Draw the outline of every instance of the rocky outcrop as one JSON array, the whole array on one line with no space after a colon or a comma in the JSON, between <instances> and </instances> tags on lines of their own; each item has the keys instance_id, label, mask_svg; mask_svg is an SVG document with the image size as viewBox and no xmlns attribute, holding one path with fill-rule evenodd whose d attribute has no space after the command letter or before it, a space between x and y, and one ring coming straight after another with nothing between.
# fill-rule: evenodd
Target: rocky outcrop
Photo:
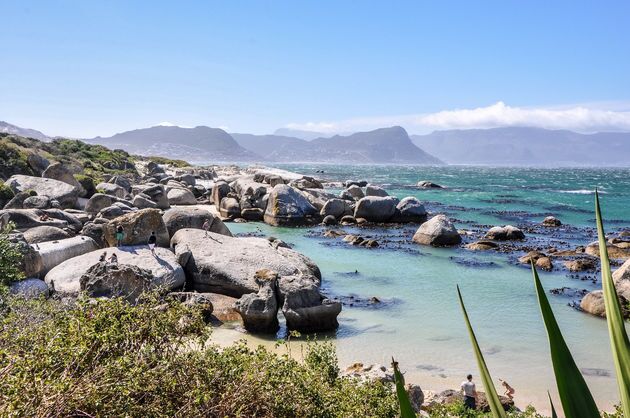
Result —
<instances>
[{"instance_id":1,"label":"rocky outcrop","mask_svg":"<svg viewBox=\"0 0 630 418\"><path fill-rule=\"evenodd\" d=\"M79 279L80 290L84 292L91 297L104 297L108 298L121 297L130 303L135 304L143 293L151 289L153 276L150 270L133 265L118 263L100 262L91 266Z\"/></svg>"},{"instance_id":2,"label":"rocky outcrop","mask_svg":"<svg viewBox=\"0 0 630 418\"><path fill-rule=\"evenodd\" d=\"M432 218L420 226L413 237L413 241L419 244L435 246L437 247L444 246L451 246L461 244L461 237L457 230L450 220L444 215L437 215Z\"/></svg>"},{"instance_id":3,"label":"rocky outcrop","mask_svg":"<svg viewBox=\"0 0 630 418\"><path fill-rule=\"evenodd\" d=\"M62 163L57 162L50 165L42 172L42 177L57 180L69 184L77 190L78 196L82 197L86 197L86 191L83 187L74 177L73 173Z\"/></svg>"},{"instance_id":4,"label":"rocky outcrop","mask_svg":"<svg viewBox=\"0 0 630 418\"><path fill-rule=\"evenodd\" d=\"M208 210L200 207L188 207L184 208L172 208L166 211L162 217L171 238L175 233L181 229L187 228L202 229L205 222L209 222L209 231L228 236L233 236L226 225L217 217Z\"/></svg>"},{"instance_id":5,"label":"rocky outcrop","mask_svg":"<svg viewBox=\"0 0 630 418\"><path fill-rule=\"evenodd\" d=\"M158 246L168 247L170 237L160 211L157 209L142 209L113 219L107 223L104 229L104 240L111 246L115 246L117 242L115 235L118 226L123 226L124 236L122 245L126 246L141 245L146 245L152 232L156 233Z\"/></svg>"},{"instance_id":6,"label":"rocky outcrop","mask_svg":"<svg viewBox=\"0 0 630 418\"><path fill-rule=\"evenodd\" d=\"M224 181L216 181L213 186L211 196L212 203L216 206L218 206L223 198L226 197L230 193L231 189L228 183Z\"/></svg>"},{"instance_id":7,"label":"rocky outcrop","mask_svg":"<svg viewBox=\"0 0 630 418\"><path fill-rule=\"evenodd\" d=\"M361 199L361 198L365 197L365 195L361 187L360 187L356 185L350 185L346 190L341 193L342 199L344 194L351 197L352 199L357 200Z\"/></svg>"},{"instance_id":8,"label":"rocky outcrop","mask_svg":"<svg viewBox=\"0 0 630 418\"><path fill-rule=\"evenodd\" d=\"M525 235L520 229L515 227L511 225L507 225L502 227L499 226L493 227L485 234L485 238L487 239L503 241L508 240L521 240L525 239Z\"/></svg>"},{"instance_id":9,"label":"rocky outcrop","mask_svg":"<svg viewBox=\"0 0 630 418\"><path fill-rule=\"evenodd\" d=\"M609 258L614 259L618 259L625 260L630 258L630 248L622 244L615 244L608 242L607 245L607 251ZM586 246L585 253L599 258L599 245L597 241L595 241Z\"/></svg>"},{"instance_id":10,"label":"rocky outcrop","mask_svg":"<svg viewBox=\"0 0 630 418\"><path fill-rule=\"evenodd\" d=\"M370 222L387 222L396 214L396 207L399 202L396 198L390 196L386 197L369 196L360 199L356 204L354 215L355 218L363 218Z\"/></svg>"},{"instance_id":11,"label":"rocky outcrop","mask_svg":"<svg viewBox=\"0 0 630 418\"><path fill-rule=\"evenodd\" d=\"M185 266L188 277L196 290L224 294L239 298L244 294L258 292L259 286L255 279L256 272L265 268L278 274L278 299L289 328L304 331L327 330L334 329L337 325L336 318L341 309L341 305L324 298L319 291L321 277L319 269L309 258L288 248L262 238L237 238L224 236L210 232L206 238L204 231L193 229L182 229L175 234L171 241L176 253L189 251L191 254Z\"/></svg>"},{"instance_id":12,"label":"rocky outcrop","mask_svg":"<svg viewBox=\"0 0 630 418\"><path fill-rule=\"evenodd\" d=\"M324 217L329 216L339 219L344 216L353 214L353 209L350 203L346 200L335 198L329 200L325 203L320 211L320 215Z\"/></svg>"},{"instance_id":13,"label":"rocky outcrop","mask_svg":"<svg viewBox=\"0 0 630 418\"><path fill-rule=\"evenodd\" d=\"M254 278L259 287L258 292L245 294L235 303L235 309L242 317L245 328L251 332L270 333L274 333L278 330L279 326L277 315L279 307L276 296L278 275L274 272L269 270L264 269L256 272Z\"/></svg>"},{"instance_id":14,"label":"rocky outcrop","mask_svg":"<svg viewBox=\"0 0 630 418\"><path fill-rule=\"evenodd\" d=\"M69 184L56 180L48 178L34 177L22 175L14 175L4 183L8 186L16 193L30 190L34 190L38 196L46 196L59 202L62 207L67 208L71 208L75 206L78 198L78 190Z\"/></svg>"},{"instance_id":15,"label":"rocky outcrop","mask_svg":"<svg viewBox=\"0 0 630 418\"><path fill-rule=\"evenodd\" d=\"M410 196L402 199L396 206L396 210L391 220L392 222L405 223L424 223L427 219L427 212L423 204L416 198Z\"/></svg>"},{"instance_id":16,"label":"rocky outcrop","mask_svg":"<svg viewBox=\"0 0 630 418\"><path fill-rule=\"evenodd\" d=\"M498 248L498 244L493 241L484 240L480 240L466 245L466 248L473 251L482 251L493 250L497 248Z\"/></svg>"},{"instance_id":17,"label":"rocky outcrop","mask_svg":"<svg viewBox=\"0 0 630 418\"><path fill-rule=\"evenodd\" d=\"M582 258L578 259L566 261L565 260L564 264L567 269L572 272L592 271L596 270L597 266L596 259L590 258Z\"/></svg>"},{"instance_id":18,"label":"rocky outcrop","mask_svg":"<svg viewBox=\"0 0 630 418\"><path fill-rule=\"evenodd\" d=\"M162 184L148 184L144 185L138 185L132 186L132 192L137 196L139 196L149 200L155 203L157 208L165 210L171 207L170 206L166 191Z\"/></svg>"},{"instance_id":19,"label":"rocky outcrop","mask_svg":"<svg viewBox=\"0 0 630 418\"><path fill-rule=\"evenodd\" d=\"M82 222L75 216L67 212L57 209L40 210L38 209L9 209L0 211L0 224L11 222L15 225L16 229L21 230L25 230L40 226L53 226L59 228L69 228L77 232L81 230L82 226Z\"/></svg>"},{"instance_id":20,"label":"rocky outcrop","mask_svg":"<svg viewBox=\"0 0 630 418\"><path fill-rule=\"evenodd\" d=\"M279 226L295 226L316 223L318 220L318 211L308 200L305 196L296 189L290 186L283 184L278 184L271 190L264 216L264 221L270 225Z\"/></svg>"},{"instance_id":21,"label":"rocky outcrop","mask_svg":"<svg viewBox=\"0 0 630 418\"><path fill-rule=\"evenodd\" d=\"M182 286L185 281L185 274L182 268L177 262L176 256L170 250L163 248L156 248L154 256L146 246L109 248L95 251L76 257L71 258L58 265L48 272L45 277L45 282L57 292L76 296L80 290L80 278L88 271L90 267L98 263L101 256L105 252L108 259L114 252L120 264L127 264L151 271L152 277L150 286L154 288L175 289Z\"/></svg>"},{"instance_id":22,"label":"rocky outcrop","mask_svg":"<svg viewBox=\"0 0 630 418\"><path fill-rule=\"evenodd\" d=\"M24 233L24 239L30 244L43 243L41 242L60 240L72 237L69 233L62 229L56 227L50 226L39 226L26 230Z\"/></svg>"},{"instance_id":23,"label":"rocky outcrop","mask_svg":"<svg viewBox=\"0 0 630 418\"><path fill-rule=\"evenodd\" d=\"M167 193L167 197L170 205L196 205L197 201L193 193L189 190L185 188L170 188Z\"/></svg>"}]
</instances>

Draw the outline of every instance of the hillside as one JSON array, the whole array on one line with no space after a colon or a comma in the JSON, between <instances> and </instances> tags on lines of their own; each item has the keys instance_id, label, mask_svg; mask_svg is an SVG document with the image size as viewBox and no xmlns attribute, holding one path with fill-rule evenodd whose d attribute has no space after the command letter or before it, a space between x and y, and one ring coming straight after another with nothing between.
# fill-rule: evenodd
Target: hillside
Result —
<instances>
[{"instance_id":1,"label":"hillside","mask_svg":"<svg viewBox=\"0 0 630 418\"><path fill-rule=\"evenodd\" d=\"M9 134L16 135L29 138L33 138L42 141L48 141L52 139L40 131L32 129L23 128L0 120L0 133L4 133Z\"/></svg>"},{"instance_id":2,"label":"hillside","mask_svg":"<svg viewBox=\"0 0 630 418\"><path fill-rule=\"evenodd\" d=\"M297 138L275 135L267 135L233 134L234 138L245 148L260 155L269 161L286 162L321 162L344 163L387 163L410 164L443 164L440 160L431 155L414 145L405 130L400 127L390 127L367 132L361 132L346 136L337 135L330 138L319 138L308 141Z\"/></svg>"},{"instance_id":3,"label":"hillside","mask_svg":"<svg viewBox=\"0 0 630 418\"><path fill-rule=\"evenodd\" d=\"M427 135L412 135L412 140L418 146L449 164L526 165L575 166L605 165L612 166L618 165L628 166L630 151L630 133L608 133L582 134L571 131L524 127L508 127L504 128L436 131Z\"/></svg>"},{"instance_id":4,"label":"hillside","mask_svg":"<svg viewBox=\"0 0 630 418\"><path fill-rule=\"evenodd\" d=\"M193 128L184 128L176 126L156 126L152 127L123 132L110 137L97 137L87 141L103 145L112 148L120 148L134 154L143 155L156 155L179 159L184 159L192 162L247 161L254 161L261 160L261 157L252 152L241 147L228 133L221 129L200 126Z\"/></svg>"}]
</instances>

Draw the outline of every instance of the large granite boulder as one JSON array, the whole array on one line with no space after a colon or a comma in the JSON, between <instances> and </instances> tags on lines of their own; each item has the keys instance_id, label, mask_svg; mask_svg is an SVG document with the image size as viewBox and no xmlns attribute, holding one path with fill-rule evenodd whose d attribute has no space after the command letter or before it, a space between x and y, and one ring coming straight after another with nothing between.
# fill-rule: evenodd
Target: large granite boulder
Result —
<instances>
[{"instance_id":1,"label":"large granite boulder","mask_svg":"<svg viewBox=\"0 0 630 418\"><path fill-rule=\"evenodd\" d=\"M47 196L40 196L36 195L34 196L30 196L23 200L22 207L25 209L48 209L52 207L51 199Z\"/></svg>"},{"instance_id":2,"label":"large granite boulder","mask_svg":"<svg viewBox=\"0 0 630 418\"><path fill-rule=\"evenodd\" d=\"M39 226L37 227L31 228L25 231L23 235L25 240L30 244L34 244L43 242L61 240L61 239L70 238L71 236L68 232L60 228L52 226Z\"/></svg>"},{"instance_id":3,"label":"large granite boulder","mask_svg":"<svg viewBox=\"0 0 630 418\"><path fill-rule=\"evenodd\" d=\"M241 213L241 208L239 202L236 198L232 197L224 197L221 201L219 206L219 210L220 214L223 218L229 219L233 219L239 217Z\"/></svg>"},{"instance_id":4,"label":"large granite boulder","mask_svg":"<svg viewBox=\"0 0 630 418\"><path fill-rule=\"evenodd\" d=\"M103 262L99 262L90 267L79 279L80 290L84 292L91 297L104 297L108 298L121 297L130 303L135 304L144 292L152 289L153 279L153 274L151 270L128 264Z\"/></svg>"},{"instance_id":5,"label":"large granite boulder","mask_svg":"<svg viewBox=\"0 0 630 418\"><path fill-rule=\"evenodd\" d=\"M98 214L103 209L112 205L119 200L117 198L108 194L100 193L96 193L90 197L87 202L84 209L88 214L94 215Z\"/></svg>"},{"instance_id":6,"label":"large granite boulder","mask_svg":"<svg viewBox=\"0 0 630 418\"><path fill-rule=\"evenodd\" d=\"M72 172L62 163L57 162L50 165L42 172L42 177L57 180L68 184L72 186L77 189L78 196L82 197L86 197L86 191L83 187L75 178Z\"/></svg>"},{"instance_id":7,"label":"large granite boulder","mask_svg":"<svg viewBox=\"0 0 630 418\"><path fill-rule=\"evenodd\" d=\"M390 195L382 188L378 186L374 185L367 185L365 193L365 196L371 196L386 197Z\"/></svg>"},{"instance_id":8,"label":"large granite boulder","mask_svg":"<svg viewBox=\"0 0 630 418\"><path fill-rule=\"evenodd\" d=\"M170 208L169 200L168 199L166 190L162 184L148 184L144 185L136 185L132 186L132 192L133 194L141 196L154 202L159 209L166 209Z\"/></svg>"},{"instance_id":9,"label":"large granite boulder","mask_svg":"<svg viewBox=\"0 0 630 418\"><path fill-rule=\"evenodd\" d=\"M281 226L294 226L315 223L318 221L318 211L301 192L294 188L285 184L278 184L271 190L264 216L264 221L270 225Z\"/></svg>"},{"instance_id":10,"label":"large granite boulder","mask_svg":"<svg viewBox=\"0 0 630 418\"><path fill-rule=\"evenodd\" d=\"M623 243L611 243L609 241L606 245L609 258L614 259L627 260L630 256L630 249ZM587 245L585 249L585 253L596 257L600 257L599 250L599 243L596 241Z\"/></svg>"},{"instance_id":11,"label":"large granite boulder","mask_svg":"<svg viewBox=\"0 0 630 418\"><path fill-rule=\"evenodd\" d=\"M305 196L310 203L319 211L320 211L329 200L339 198L334 194L321 189L308 188L310 189L296 189Z\"/></svg>"},{"instance_id":12,"label":"large granite boulder","mask_svg":"<svg viewBox=\"0 0 630 418\"><path fill-rule=\"evenodd\" d=\"M193 229L181 229L172 237L171 242L176 254L190 253L184 267L188 277L197 291L220 293L235 297L240 297L245 294L258 292L259 286L255 279L257 270L265 269L278 273L278 299L289 328L307 332L334 329L338 324L336 318L341 309L341 305L324 298L319 291L321 275L318 267L306 256L262 238L239 238L229 237L210 232L206 238L204 231Z\"/></svg>"},{"instance_id":13,"label":"large granite boulder","mask_svg":"<svg viewBox=\"0 0 630 418\"><path fill-rule=\"evenodd\" d=\"M246 294L236 301L235 306L236 311L241 315L245 327L249 332L274 333L278 330L279 326L277 315L279 308L276 296L278 275L274 272L269 270L264 269L257 271L254 278L259 287L258 292Z\"/></svg>"},{"instance_id":14,"label":"large granite boulder","mask_svg":"<svg viewBox=\"0 0 630 418\"><path fill-rule=\"evenodd\" d=\"M602 290L595 290L585 295L580 302L580 307L583 311L596 316L604 317L606 316L604 299Z\"/></svg>"},{"instance_id":15,"label":"large granite boulder","mask_svg":"<svg viewBox=\"0 0 630 418\"><path fill-rule=\"evenodd\" d=\"M213 186L211 195L212 199L212 203L216 206L218 206L223 198L228 196L227 195L232 191L228 183L224 181L216 181Z\"/></svg>"},{"instance_id":16,"label":"large granite boulder","mask_svg":"<svg viewBox=\"0 0 630 418\"><path fill-rule=\"evenodd\" d=\"M80 290L80 278L93 266L98 263L101 256L105 251L108 258L114 252L120 264L132 265L142 269L150 270L152 274L151 284L152 288L176 289L184 284L186 277L182 268L178 263L175 255L167 248L155 248L155 255L145 246L130 246L128 247L114 247L90 252L67 260L55 267L46 274L45 282L57 292L73 295L77 295Z\"/></svg>"},{"instance_id":17,"label":"large granite boulder","mask_svg":"<svg viewBox=\"0 0 630 418\"><path fill-rule=\"evenodd\" d=\"M15 296L21 297L25 299L36 299L41 297L48 298L50 293L47 284L43 280L35 278L30 278L13 282L9 286L9 293Z\"/></svg>"},{"instance_id":18,"label":"large granite boulder","mask_svg":"<svg viewBox=\"0 0 630 418\"><path fill-rule=\"evenodd\" d=\"M427 212L423 204L416 198L411 196L403 198L397 205L395 213L391 220L393 222L397 222L404 223L408 222L419 223L424 223L427 219Z\"/></svg>"},{"instance_id":19,"label":"large granite boulder","mask_svg":"<svg viewBox=\"0 0 630 418\"><path fill-rule=\"evenodd\" d=\"M196 205L197 201L193 193L189 190L185 188L170 188L167 193L167 197L170 205Z\"/></svg>"},{"instance_id":20,"label":"large granite boulder","mask_svg":"<svg viewBox=\"0 0 630 418\"><path fill-rule=\"evenodd\" d=\"M444 187L440 185L432 182L430 181L425 181L427 180L423 181L419 181L417 184L417 187L421 188L434 189L440 189Z\"/></svg>"},{"instance_id":21,"label":"large granite boulder","mask_svg":"<svg viewBox=\"0 0 630 418\"><path fill-rule=\"evenodd\" d=\"M13 175L4 183L8 186L16 193L31 190L35 191L38 196L47 196L51 199L57 200L63 208L71 208L76 205L78 196L78 189L71 185L61 181L48 178L34 177L22 175Z\"/></svg>"},{"instance_id":22,"label":"large granite boulder","mask_svg":"<svg viewBox=\"0 0 630 418\"><path fill-rule=\"evenodd\" d=\"M396 214L396 207L399 202L396 198L390 196L386 197L368 196L358 200L356 204L354 215L355 218L363 218L371 222L387 222Z\"/></svg>"},{"instance_id":23,"label":"large granite boulder","mask_svg":"<svg viewBox=\"0 0 630 418\"><path fill-rule=\"evenodd\" d=\"M432 218L420 226L413 237L413 241L419 244L435 246L437 247L444 246L451 246L460 244L462 239L456 228L448 218L444 215L437 215Z\"/></svg>"},{"instance_id":24,"label":"large granite boulder","mask_svg":"<svg viewBox=\"0 0 630 418\"><path fill-rule=\"evenodd\" d=\"M485 236L486 239L497 240L501 241L510 240L521 240L525 239L524 233L518 228L511 225L502 226L496 226L489 229Z\"/></svg>"},{"instance_id":25,"label":"large granite boulder","mask_svg":"<svg viewBox=\"0 0 630 418\"><path fill-rule=\"evenodd\" d=\"M33 171L37 176L41 176L45 170L50 164L49 160L42 156L36 153L29 153L27 157L27 164Z\"/></svg>"},{"instance_id":26,"label":"large granite boulder","mask_svg":"<svg viewBox=\"0 0 630 418\"><path fill-rule=\"evenodd\" d=\"M89 237L79 235L74 237L58 240L39 243L34 245L37 254L39 259L36 264L39 266L38 272L30 274L35 277L42 277L52 269L67 260L87 253L95 250L99 248L96 242Z\"/></svg>"},{"instance_id":27,"label":"large granite boulder","mask_svg":"<svg viewBox=\"0 0 630 418\"><path fill-rule=\"evenodd\" d=\"M96 188L98 192L119 198L123 199L127 196L127 191L122 187L116 184L104 182L97 184Z\"/></svg>"},{"instance_id":28,"label":"large granite boulder","mask_svg":"<svg viewBox=\"0 0 630 418\"><path fill-rule=\"evenodd\" d=\"M170 237L159 209L142 209L113 219L107 223L104 229L104 240L111 246L115 246L117 242L115 235L116 230L119 225L123 227L124 235L122 245L126 246L141 245L147 244L148 239L154 231L157 237L157 246L168 247Z\"/></svg>"},{"instance_id":29,"label":"large granite boulder","mask_svg":"<svg viewBox=\"0 0 630 418\"><path fill-rule=\"evenodd\" d=\"M240 177L231 183L230 182L230 187L235 191L240 201L244 199L249 198L254 200L261 197L266 194L267 194L270 189L269 185L255 181L253 175L246 176Z\"/></svg>"},{"instance_id":30,"label":"large granite boulder","mask_svg":"<svg viewBox=\"0 0 630 418\"><path fill-rule=\"evenodd\" d=\"M70 228L78 232L82 227L82 222L74 215L58 209L49 209L45 210L35 209L7 209L0 211L0 226L10 222L14 224L16 229L21 230L25 230L40 226L53 226L59 228Z\"/></svg>"},{"instance_id":31,"label":"large granite boulder","mask_svg":"<svg viewBox=\"0 0 630 418\"><path fill-rule=\"evenodd\" d=\"M185 207L180 208L172 208L164 212L163 219L170 237L172 237L175 233L181 229L187 228L202 229L205 222L208 221L209 225L209 231L228 236L232 236L231 232L221 220L208 210L200 207Z\"/></svg>"},{"instance_id":32,"label":"large granite boulder","mask_svg":"<svg viewBox=\"0 0 630 418\"><path fill-rule=\"evenodd\" d=\"M354 200L358 200L364 197L365 197L365 195L361 187L360 187L356 185L352 185L345 190L345 194L351 196ZM341 193L344 194L344 192Z\"/></svg>"},{"instance_id":33,"label":"large granite boulder","mask_svg":"<svg viewBox=\"0 0 630 418\"><path fill-rule=\"evenodd\" d=\"M132 184L130 180L126 177L119 175L114 175L108 180L108 184L109 183L115 184L121 187L129 194L132 190Z\"/></svg>"},{"instance_id":34,"label":"large granite boulder","mask_svg":"<svg viewBox=\"0 0 630 418\"><path fill-rule=\"evenodd\" d=\"M337 198L334 198L327 201L319 212L322 217L331 216L338 219L346 215L353 215L353 209L350 203L346 200Z\"/></svg>"}]
</instances>

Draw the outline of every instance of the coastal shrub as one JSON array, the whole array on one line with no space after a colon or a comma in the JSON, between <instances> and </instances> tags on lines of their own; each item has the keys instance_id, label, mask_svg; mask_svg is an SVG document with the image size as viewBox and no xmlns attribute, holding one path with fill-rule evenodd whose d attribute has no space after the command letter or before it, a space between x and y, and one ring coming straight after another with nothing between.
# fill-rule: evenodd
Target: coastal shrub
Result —
<instances>
[{"instance_id":1,"label":"coastal shrub","mask_svg":"<svg viewBox=\"0 0 630 418\"><path fill-rule=\"evenodd\" d=\"M150 156L145 158L149 160L156 163L162 165L168 165L174 167L182 168L183 167L191 167L190 163L187 162L183 160L175 159L171 159L163 157L157 156Z\"/></svg>"},{"instance_id":2,"label":"coastal shrub","mask_svg":"<svg viewBox=\"0 0 630 418\"><path fill-rule=\"evenodd\" d=\"M433 418L450 418L454 417L471 418L487 418L492 417L492 413L467 409L464 405L463 400L446 405L439 405L432 407L428 415ZM538 413L533 406L528 406L522 411L515 410L506 412L507 418L545 418L545 416Z\"/></svg>"},{"instance_id":3,"label":"coastal shrub","mask_svg":"<svg viewBox=\"0 0 630 418\"><path fill-rule=\"evenodd\" d=\"M23 256L18 246L10 241L8 235L10 231L15 227L10 223L0 230L0 287L8 285L10 282L23 279L24 275L20 267L22 263L22 258Z\"/></svg>"},{"instance_id":4,"label":"coastal shrub","mask_svg":"<svg viewBox=\"0 0 630 418\"><path fill-rule=\"evenodd\" d=\"M0 177L5 178L5 179L15 174L20 174L33 175L32 169L30 167L27 162L27 154L16 145L7 139L6 135L0 136Z\"/></svg>"},{"instance_id":5,"label":"coastal shrub","mask_svg":"<svg viewBox=\"0 0 630 418\"><path fill-rule=\"evenodd\" d=\"M89 176L81 174L75 174L74 177L81 185L86 192L87 193L85 197L89 198L90 197L97 192L93 178Z\"/></svg>"},{"instance_id":6,"label":"coastal shrub","mask_svg":"<svg viewBox=\"0 0 630 418\"><path fill-rule=\"evenodd\" d=\"M14 197L14 193L12 189L8 186L3 183L5 182L0 181L0 209Z\"/></svg>"},{"instance_id":7,"label":"coastal shrub","mask_svg":"<svg viewBox=\"0 0 630 418\"><path fill-rule=\"evenodd\" d=\"M79 302L71 306L50 300L30 301L10 298L8 312L0 324L0 416L106 416L151 417L182 416L335 417L398 417L398 409L391 385L382 383L361 383L357 380L339 377L332 346L315 344L306 349L302 363L287 354L279 355L261 347L251 349L243 341L223 349L207 343L210 329L204 325L201 312L176 302L162 303L155 297L131 307L120 299Z\"/></svg>"}]
</instances>

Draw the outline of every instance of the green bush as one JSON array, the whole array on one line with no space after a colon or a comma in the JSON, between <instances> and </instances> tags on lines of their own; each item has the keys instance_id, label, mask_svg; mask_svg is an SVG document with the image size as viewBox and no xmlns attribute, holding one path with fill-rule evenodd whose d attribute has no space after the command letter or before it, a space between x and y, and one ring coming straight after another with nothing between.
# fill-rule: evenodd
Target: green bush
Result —
<instances>
[{"instance_id":1,"label":"green bush","mask_svg":"<svg viewBox=\"0 0 630 418\"><path fill-rule=\"evenodd\" d=\"M0 209L14 197L14 193L12 189L1 181L0 182Z\"/></svg>"},{"instance_id":2,"label":"green bush","mask_svg":"<svg viewBox=\"0 0 630 418\"><path fill-rule=\"evenodd\" d=\"M29 301L10 298L8 313L0 326L0 416L104 416L153 417L180 416L337 417L394 417L398 415L396 400L390 385L381 383L363 383L338 376L335 356L330 345L316 345L306 349L302 363L286 355L275 354L263 348L250 349L242 342L223 349L205 343L210 333L198 311L173 302L168 307L155 299L133 307L118 299L81 302L71 308L54 301Z\"/></svg>"},{"instance_id":3,"label":"green bush","mask_svg":"<svg viewBox=\"0 0 630 418\"><path fill-rule=\"evenodd\" d=\"M85 197L89 198L90 197L97 192L93 178L89 176L81 174L75 174L74 177L81 185L87 193Z\"/></svg>"},{"instance_id":4,"label":"green bush","mask_svg":"<svg viewBox=\"0 0 630 418\"><path fill-rule=\"evenodd\" d=\"M8 238L8 233L13 229L14 225L10 224L0 231L0 287L8 285L10 282L23 279L24 275L20 267L22 263L23 256L18 246L10 242Z\"/></svg>"},{"instance_id":5,"label":"green bush","mask_svg":"<svg viewBox=\"0 0 630 418\"><path fill-rule=\"evenodd\" d=\"M191 164L183 160L165 158L165 157L154 156L150 156L145 158L149 160L158 164L163 164L168 165L174 167L182 168L183 167L189 167L192 165ZM145 157L141 157L142 160Z\"/></svg>"}]
</instances>

